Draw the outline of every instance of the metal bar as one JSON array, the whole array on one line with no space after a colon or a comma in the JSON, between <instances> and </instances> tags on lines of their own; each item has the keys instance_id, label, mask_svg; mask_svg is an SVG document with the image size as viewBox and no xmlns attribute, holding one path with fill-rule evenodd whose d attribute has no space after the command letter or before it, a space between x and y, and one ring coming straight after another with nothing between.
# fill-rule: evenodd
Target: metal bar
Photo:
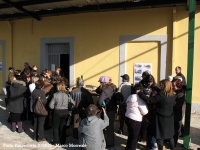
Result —
<instances>
[{"instance_id":1,"label":"metal bar","mask_svg":"<svg viewBox=\"0 0 200 150\"><path fill-rule=\"evenodd\" d=\"M193 67L194 49L194 40L195 22L195 16L196 0L188 0L189 2L189 23L188 40L188 58L187 75L187 85L186 102L186 106L185 119L184 136L184 141L183 145L185 148L189 148L190 144L190 128L191 112L192 96L192 92L193 74Z\"/></svg>"},{"instance_id":2,"label":"metal bar","mask_svg":"<svg viewBox=\"0 0 200 150\"><path fill-rule=\"evenodd\" d=\"M24 7L19 6L12 2L8 0L1 0L13 7L17 9L30 16L33 18L34 18L39 21L40 21L40 17L39 17L32 13L23 8Z\"/></svg>"}]
</instances>

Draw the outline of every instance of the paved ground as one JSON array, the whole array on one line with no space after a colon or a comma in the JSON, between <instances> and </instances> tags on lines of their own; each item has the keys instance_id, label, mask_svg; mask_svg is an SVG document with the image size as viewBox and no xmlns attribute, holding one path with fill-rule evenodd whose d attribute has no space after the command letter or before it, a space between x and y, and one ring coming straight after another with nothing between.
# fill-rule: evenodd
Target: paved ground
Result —
<instances>
[{"instance_id":1,"label":"paved ground","mask_svg":"<svg viewBox=\"0 0 200 150\"><path fill-rule=\"evenodd\" d=\"M53 146L50 144L52 137L52 133L53 135L52 129L45 131L45 134L48 140L48 141L39 143L33 140L32 141L33 131L33 126L32 126L30 121L24 121L23 124L23 128L25 129L25 133L18 134L20 133L14 132L14 133L10 130L11 126L8 122L7 124L7 119L9 115L5 108L5 104L4 100L5 96L0 95L0 150L22 150L20 149L27 150L37 150L41 149L48 150L78 150L80 149L76 147L72 147L79 142L71 136L72 134L72 128L68 129L68 133L71 135L67 138L67 142L66 147L59 147ZM190 127L191 135L191 145L190 149L195 150L200 147L200 115L192 114L191 117L191 129ZM115 134L115 140L116 146L111 149L120 150L124 150L126 144L127 134L126 132L125 135L123 135ZM137 150L145 150L145 143L139 142ZM184 148L182 147L183 139L179 139L179 143L176 149L177 150L183 150ZM116 119L115 124L115 130L116 132L119 126L119 123Z\"/></svg>"}]
</instances>

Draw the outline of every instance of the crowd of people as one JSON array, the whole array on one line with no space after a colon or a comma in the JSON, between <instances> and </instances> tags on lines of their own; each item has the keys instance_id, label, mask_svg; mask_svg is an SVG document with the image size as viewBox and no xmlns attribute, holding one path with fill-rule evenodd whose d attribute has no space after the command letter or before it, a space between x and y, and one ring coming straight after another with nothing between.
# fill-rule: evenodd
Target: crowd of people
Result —
<instances>
[{"instance_id":1,"label":"crowd of people","mask_svg":"<svg viewBox=\"0 0 200 150\"><path fill-rule=\"evenodd\" d=\"M54 145L61 144L65 144L67 135L68 126L73 125L73 137L79 140L79 144L85 144L87 150L101 150L111 148L115 146L114 133L114 123L116 114L119 114L120 122L119 128L117 134L124 134L124 122L127 126L128 130L128 137L125 150L136 150L138 141L146 141L146 147L150 150L162 150L164 146L168 143L168 147L172 150L177 146L178 138L183 131L182 119L184 114L182 109L185 101L186 85L185 78L179 66L175 68L176 73L175 77L169 76L156 84L154 77L147 72L142 72L142 79L137 85L132 85L129 80L129 75L125 74L121 76L122 82L118 87L112 82L112 78L105 76L101 76L98 81L100 83L95 92L100 96L96 105L91 94L84 86L84 80L81 78L77 78L76 86L69 91L68 79L65 78L60 67L54 72L45 68L41 73L38 73L37 66L30 67L28 62L24 62L24 71L16 70L10 66L6 89L7 93L6 107L10 114L8 119L11 123L11 131L20 133L24 132L22 122L27 119L31 122L34 127L33 139L39 142L47 140L43 131L50 129L52 123L53 133L53 141L50 143ZM35 112L35 108L38 98L42 98L44 106L48 113L46 116L39 115ZM74 105L74 109L69 111L69 102Z\"/></svg>"}]
</instances>

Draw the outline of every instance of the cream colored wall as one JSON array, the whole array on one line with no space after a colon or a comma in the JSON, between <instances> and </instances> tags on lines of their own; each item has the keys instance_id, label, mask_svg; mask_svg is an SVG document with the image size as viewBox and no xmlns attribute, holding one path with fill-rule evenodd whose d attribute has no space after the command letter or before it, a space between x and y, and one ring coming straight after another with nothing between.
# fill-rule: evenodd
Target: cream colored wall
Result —
<instances>
[{"instance_id":1,"label":"cream colored wall","mask_svg":"<svg viewBox=\"0 0 200 150\"><path fill-rule=\"evenodd\" d=\"M133 83L134 83L134 78L133 80L134 72L134 63L152 63L152 73L151 73L154 77L156 82L158 83L159 79L158 74L160 73L159 62L159 49L158 42L149 42L145 41L143 42L128 42L127 45L126 63L126 71L127 73L130 77L130 82Z\"/></svg>"},{"instance_id":2,"label":"cream colored wall","mask_svg":"<svg viewBox=\"0 0 200 150\"><path fill-rule=\"evenodd\" d=\"M186 77L187 63L187 51L188 11L185 10L185 7L178 7L175 16L175 26L173 26L174 15L173 14L173 8L164 8L132 10L107 12L101 12L77 14L49 17L42 18L41 22L33 19L22 19L13 21L13 33L11 26L7 21L3 22L0 22L0 40L6 40L6 68L12 65L12 48L13 50L13 66L17 69L23 69L23 63L27 61L32 65L40 66L40 42L41 38L74 37L75 70L75 74L74 78L83 75L86 84L98 85L98 78L102 75L107 75L112 77L113 81L118 87L119 73L119 40L120 36L137 35L168 35L167 52L167 75L174 74L172 66L172 50L175 54L175 60L174 65L180 65L183 69L183 73ZM197 77L199 77L200 73L197 69L195 69L194 74L195 74L194 81L195 79L193 97L195 102L199 101L200 97L196 94L196 87L199 86ZM198 61L197 57L199 53L197 50L200 46L198 41L200 34L195 34L195 58L194 67L198 69ZM152 48L152 44L145 44L143 50ZM199 17L199 13L196 14L196 27L199 27L199 20L197 21ZM155 70L159 71L159 63L154 62ZM158 50L154 50L154 55L158 56ZM157 72L153 72L153 75L158 78ZM141 46L137 47L139 51ZM5 73L8 74L7 68ZM145 58L148 56L140 56ZM200 10L199 5L197 10ZM39 70L44 69L39 67ZM198 33L199 29L195 31ZM155 59L157 62L158 58Z\"/></svg>"}]
</instances>

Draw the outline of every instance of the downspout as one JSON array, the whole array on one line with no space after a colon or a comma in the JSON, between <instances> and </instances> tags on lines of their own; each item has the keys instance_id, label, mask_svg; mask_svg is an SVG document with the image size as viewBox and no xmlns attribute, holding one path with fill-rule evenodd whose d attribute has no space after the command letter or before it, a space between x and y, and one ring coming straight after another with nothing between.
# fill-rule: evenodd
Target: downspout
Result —
<instances>
[{"instance_id":1,"label":"downspout","mask_svg":"<svg viewBox=\"0 0 200 150\"><path fill-rule=\"evenodd\" d=\"M173 32L173 40L172 45L173 43L172 48L172 74L171 75L173 76L174 71L175 73L174 69L176 66L175 67L176 63L175 65L176 55L176 44L175 46L176 42L176 8L173 8L173 30L172 28Z\"/></svg>"},{"instance_id":2,"label":"downspout","mask_svg":"<svg viewBox=\"0 0 200 150\"><path fill-rule=\"evenodd\" d=\"M194 49L194 40L195 22L195 16L196 0L188 0L189 4L189 23L188 40L188 57L187 74L187 85L186 102L186 106L185 119L184 136L184 141L183 145L185 148L189 148L190 144L190 128L191 112L192 96L192 92L193 74L193 67Z\"/></svg>"},{"instance_id":3,"label":"downspout","mask_svg":"<svg viewBox=\"0 0 200 150\"><path fill-rule=\"evenodd\" d=\"M11 53L11 66L14 67L13 64L13 21L9 21L10 29L10 39Z\"/></svg>"}]
</instances>

